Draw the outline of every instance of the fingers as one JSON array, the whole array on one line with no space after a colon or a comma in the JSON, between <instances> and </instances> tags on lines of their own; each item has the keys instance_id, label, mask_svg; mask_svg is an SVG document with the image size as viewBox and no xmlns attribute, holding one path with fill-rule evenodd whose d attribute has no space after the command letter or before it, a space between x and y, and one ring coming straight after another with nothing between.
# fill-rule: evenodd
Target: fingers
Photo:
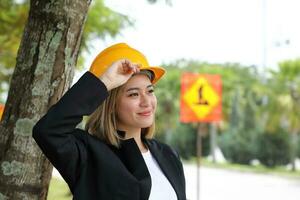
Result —
<instances>
[{"instance_id":1,"label":"fingers","mask_svg":"<svg viewBox=\"0 0 300 200\"><path fill-rule=\"evenodd\" d=\"M141 64L132 63L134 64L132 64L133 70L134 73L139 73L140 71Z\"/></svg>"},{"instance_id":2,"label":"fingers","mask_svg":"<svg viewBox=\"0 0 300 200\"><path fill-rule=\"evenodd\" d=\"M122 71L125 73L136 73L140 72L140 69L141 65L136 63L132 63L130 60L126 59L123 59L125 60L121 60L122 67Z\"/></svg>"},{"instance_id":3,"label":"fingers","mask_svg":"<svg viewBox=\"0 0 300 200\"><path fill-rule=\"evenodd\" d=\"M108 90L110 90L119 86L123 84L135 73L139 73L141 65L136 63L132 63L130 60L126 59L120 59L122 60L118 60L115 62L99 77L101 81L105 84Z\"/></svg>"}]
</instances>

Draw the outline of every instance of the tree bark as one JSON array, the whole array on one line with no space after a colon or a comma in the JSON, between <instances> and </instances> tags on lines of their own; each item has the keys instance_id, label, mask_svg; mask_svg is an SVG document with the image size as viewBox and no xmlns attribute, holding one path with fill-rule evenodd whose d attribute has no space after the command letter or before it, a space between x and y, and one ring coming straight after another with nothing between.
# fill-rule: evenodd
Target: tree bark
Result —
<instances>
[{"instance_id":1,"label":"tree bark","mask_svg":"<svg viewBox=\"0 0 300 200\"><path fill-rule=\"evenodd\" d=\"M46 199L52 171L52 166L42 153L32 138L32 129L34 125L42 116L63 94L70 86L73 78L74 68L78 56L83 27L91 0L31 0L29 15L24 31L17 58L17 63L11 80L9 93L4 112L0 126L0 199L11 199L15 200L22 199Z\"/></svg>"}]
</instances>

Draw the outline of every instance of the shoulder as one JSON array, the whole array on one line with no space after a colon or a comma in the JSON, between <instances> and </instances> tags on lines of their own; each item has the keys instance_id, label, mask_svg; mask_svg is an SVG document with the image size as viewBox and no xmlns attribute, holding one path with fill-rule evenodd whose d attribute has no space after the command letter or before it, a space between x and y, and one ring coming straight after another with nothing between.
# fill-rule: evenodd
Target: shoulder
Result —
<instances>
[{"instance_id":1,"label":"shoulder","mask_svg":"<svg viewBox=\"0 0 300 200\"><path fill-rule=\"evenodd\" d=\"M153 148L164 151L173 155L174 156L176 156L179 160L179 155L177 151L174 148L167 144L157 140L158 139L147 139L148 144L152 146L152 148Z\"/></svg>"},{"instance_id":2,"label":"shoulder","mask_svg":"<svg viewBox=\"0 0 300 200\"><path fill-rule=\"evenodd\" d=\"M178 153L174 148L169 145L155 139L147 139L147 142L151 149L152 148L158 154L162 155L161 159L166 159L175 166L180 174L184 174L183 169L182 162Z\"/></svg>"},{"instance_id":3,"label":"shoulder","mask_svg":"<svg viewBox=\"0 0 300 200\"><path fill-rule=\"evenodd\" d=\"M89 133L88 131L77 128L76 128L73 133L72 136L76 138L77 141L81 141L85 146L88 150L93 150L91 151L102 149L102 150L109 149L111 145L108 145L107 143L100 139L96 136Z\"/></svg>"}]
</instances>

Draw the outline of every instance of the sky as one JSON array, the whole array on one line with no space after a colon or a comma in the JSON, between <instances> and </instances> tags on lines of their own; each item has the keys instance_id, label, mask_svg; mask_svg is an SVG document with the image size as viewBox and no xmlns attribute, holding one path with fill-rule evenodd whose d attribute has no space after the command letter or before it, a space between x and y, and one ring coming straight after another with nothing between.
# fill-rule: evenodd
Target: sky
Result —
<instances>
[{"instance_id":1,"label":"sky","mask_svg":"<svg viewBox=\"0 0 300 200\"><path fill-rule=\"evenodd\" d=\"M276 68L278 61L300 57L300 27L297 21L300 17L298 10L300 4L300 0L172 0L172 6L167 5L164 0L158 0L159 2L155 4L150 4L145 0L105 0L106 4L112 9L121 13L128 15L136 21L134 27L130 27L122 30L120 35L116 38L96 41L91 54L87 56L87 60L85 69L88 69L95 56L103 49L117 42L125 42L144 53L151 65L159 65L163 63L169 63L181 58L192 59L214 63L236 62L247 65L254 65L259 66L259 69L264 70L264 66L271 68Z\"/></svg>"},{"instance_id":2,"label":"sky","mask_svg":"<svg viewBox=\"0 0 300 200\"><path fill-rule=\"evenodd\" d=\"M75 83L84 72L88 69L96 55L105 48L115 43L121 42L125 42L144 53L151 65L160 65L164 63L169 63L182 58L209 62L214 63L236 62L247 65L254 65L258 66L260 71L264 71L266 66L269 68L276 69L277 63L282 60L300 58L300 28L299 24L300 14L299 10L300 6L300 0L172 0L172 6L167 5L164 0L156 0L159 2L153 5L144 0L104 0L106 5L113 10L129 16L135 20L135 25L122 30L118 37L95 41L91 53L86 56L86 62L82 71L76 73L72 83Z\"/></svg>"}]
</instances>

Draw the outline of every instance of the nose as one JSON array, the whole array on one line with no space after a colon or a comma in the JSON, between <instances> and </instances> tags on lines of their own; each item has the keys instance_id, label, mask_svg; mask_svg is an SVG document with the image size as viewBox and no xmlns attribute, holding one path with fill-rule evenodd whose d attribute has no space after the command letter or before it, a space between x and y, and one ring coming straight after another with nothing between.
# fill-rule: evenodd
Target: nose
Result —
<instances>
[{"instance_id":1,"label":"nose","mask_svg":"<svg viewBox=\"0 0 300 200\"><path fill-rule=\"evenodd\" d=\"M145 94L142 94L140 100L140 106L144 107L148 107L150 105L150 101L151 101L149 96Z\"/></svg>"}]
</instances>

